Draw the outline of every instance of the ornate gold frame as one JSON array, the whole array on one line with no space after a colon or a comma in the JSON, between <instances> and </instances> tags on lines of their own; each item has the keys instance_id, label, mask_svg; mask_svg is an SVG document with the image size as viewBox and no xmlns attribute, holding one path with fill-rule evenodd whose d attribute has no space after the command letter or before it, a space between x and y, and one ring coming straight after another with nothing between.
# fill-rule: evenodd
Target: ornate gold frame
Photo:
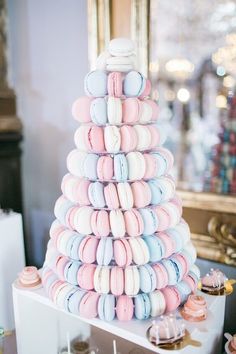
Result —
<instances>
[{"instance_id":1,"label":"ornate gold frame","mask_svg":"<svg viewBox=\"0 0 236 354\"><path fill-rule=\"evenodd\" d=\"M112 0L88 0L88 24L89 46L89 60L91 69L95 69L96 58L106 47L112 37L111 32L112 25L111 20L116 15L112 13ZM148 72L149 46L149 16L150 0L130 0L131 12L131 18L126 20L130 21L130 33L131 37L137 44L137 50L138 66L143 74L147 76Z\"/></svg>"},{"instance_id":2,"label":"ornate gold frame","mask_svg":"<svg viewBox=\"0 0 236 354\"><path fill-rule=\"evenodd\" d=\"M183 191L179 190L178 192L183 201L184 213L183 215L189 224L192 231L192 239L197 249L199 257L220 262L227 264L236 265L236 198L228 196ZM117 0L88 0L88 18L89 40L89 59L91 68L95 68L95 64L96 58L101 51L103 51L109 41L112 37L112 21L116 14L112 12L112 2ZM130 21L130 36L137 44L137 56L139 60L138 66L143 74L148 75L149 57L149 38L150 30L149 26L150 10L150 0L122 0L123 5L127 1L126 5L131 7L130 12L130 20L127 15L124 19Z\"/></svg>"}]
</instances>

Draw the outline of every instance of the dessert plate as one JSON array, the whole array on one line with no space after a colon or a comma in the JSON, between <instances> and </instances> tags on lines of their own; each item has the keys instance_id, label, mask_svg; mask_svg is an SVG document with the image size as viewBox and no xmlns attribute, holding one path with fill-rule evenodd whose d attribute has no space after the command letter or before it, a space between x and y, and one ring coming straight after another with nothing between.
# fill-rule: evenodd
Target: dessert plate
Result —
<instances>
[{"instance_id":1,"label":"dessert plate","mask_svg":"<svg viewBox=\"0 0 236 354\"><path fill-rule=\"evenodd\" d=\"M157 344L155 343L155 339L152 340L152 337L150 337L150 331L152 326L150 326L147 331L146 336L147 334L147 339L156 347L167 350L179 350L184 348L189 345L196 347L201 347L201 342L197 341L192 339L190 334L186 329L185 331L185 335L182 337L176 339L171 343L161 343Z\"/></svg>"},{"instance_id":2,"label":"dessert plate","mask_svg":"<svg viewBox=\"0 0 236 354\"><path fill-rule=\"evenodd\" d=\"M224 284L224 288L223 289L208 291L204 289L202 289L202 284L200 280L198 284L198 289L204 293L209 294L207 295L220 296L227 296L234 292L232 291L234 290L233 285L236 284L236 280L234 279L228 279L230 280L226 280Z\"/></svg>"}]
</instances>

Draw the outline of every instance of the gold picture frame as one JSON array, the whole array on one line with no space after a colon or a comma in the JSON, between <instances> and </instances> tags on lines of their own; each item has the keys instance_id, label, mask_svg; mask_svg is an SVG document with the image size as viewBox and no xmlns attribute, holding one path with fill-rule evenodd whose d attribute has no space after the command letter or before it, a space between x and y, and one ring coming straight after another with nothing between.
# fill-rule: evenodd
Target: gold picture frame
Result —
<instances>
[{"instance_id":1,"label":"gold picture frame","mask_svg":"<svg viewBox=\"0 0 236 354\"><path fill-rule=\"evenodd\" d=\"M199 193L179 190L178 193L182 199L184 211L183 216L189 224L191 229L193 242L197 250L198 256L202 258L236 266L236 234L234 234L236 227L236 198L229 196L205 193ZM115 37L124 35L124 30L137 44L138 69L146 76L148 76L149 67L150 31L149 21L150 17L150 6L151 0L88 0L88 22L89 44L89 56L90 66L93 70L96 66L96 57L107 47L109 40ZM120 13L124 13L124 17L120 17Z\"/></svg>"}]
</instances>

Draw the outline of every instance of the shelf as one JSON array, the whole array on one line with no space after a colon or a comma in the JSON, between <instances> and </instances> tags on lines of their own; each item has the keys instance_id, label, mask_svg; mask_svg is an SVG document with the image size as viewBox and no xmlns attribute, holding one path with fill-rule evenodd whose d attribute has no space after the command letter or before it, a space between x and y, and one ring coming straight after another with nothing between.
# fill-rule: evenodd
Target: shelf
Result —
<instances>
[{"instance_id":1,"label":"shelf","mask_svg":"<svg viewBox=\"0 0 236 354\"><path fill-rule=\"evenodd\" d=\"M201 193L179 190L178 189L178 194L181 198L183 202L183 207L197 209L212 211L219 212L223 212L227 213L236 214L236 196L221 195L217 194L209 193Z\"/></svg>"},{"instance_id":2,"label":"shelf","mask_svg":"<svg viewBox=\"0 0 236 354\"><path fill-rule=\"evenodd\" d=\"M146 339L146 332L151 323L151 320L144 321L134 320L127 322L121 322L117 320L110 322L105 322L98 319L86 319L79 316L68 313L65 311L57 309L56 307L46 296L43 289L36 290L32 291L20 290L13 286L14 308L17 320L16 321L16 331L18 322L22 328L23 322L19 317L19 308L23 298L27 302L31 303L34 302L34 305L41 304L72 317L98 328L122 338L154 352L161 354L167 353L166 350L156 348ZM192 339L196 340L201 342L201 354L210 353L215 354L220 353L219 349L221 344L221 339L222 335L224 318L225 298L224 296L216 297L205 295L209 311L209 315L207 320L199 323L194 323L186 322L187 329L191 335ZM171 351L176 354L190 354L199 353L199 347L188 346L180 350ZM19 335L18 340L23 341L23 337ZM43 324L40 325L43 329Z\"/></svg>"}]
</instances>

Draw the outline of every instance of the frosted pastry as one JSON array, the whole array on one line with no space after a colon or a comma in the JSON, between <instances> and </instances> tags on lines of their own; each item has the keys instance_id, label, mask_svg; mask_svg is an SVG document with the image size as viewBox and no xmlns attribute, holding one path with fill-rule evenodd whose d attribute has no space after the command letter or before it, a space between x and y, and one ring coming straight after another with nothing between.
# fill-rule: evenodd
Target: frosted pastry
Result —
<instances>
[{"instance_id":1,"label":"frosted pastry","mask_svg":"<svg viewBox=\"0 0 236 354\"><path fill-rule=\"evenodd\" d=\"M187 302L185 303L181 313L184 319L194 322L198 322L206 319L207 315L207 305L205 300L203 296L195 295L189 295Z\"/></svg>"}]
</instances>

